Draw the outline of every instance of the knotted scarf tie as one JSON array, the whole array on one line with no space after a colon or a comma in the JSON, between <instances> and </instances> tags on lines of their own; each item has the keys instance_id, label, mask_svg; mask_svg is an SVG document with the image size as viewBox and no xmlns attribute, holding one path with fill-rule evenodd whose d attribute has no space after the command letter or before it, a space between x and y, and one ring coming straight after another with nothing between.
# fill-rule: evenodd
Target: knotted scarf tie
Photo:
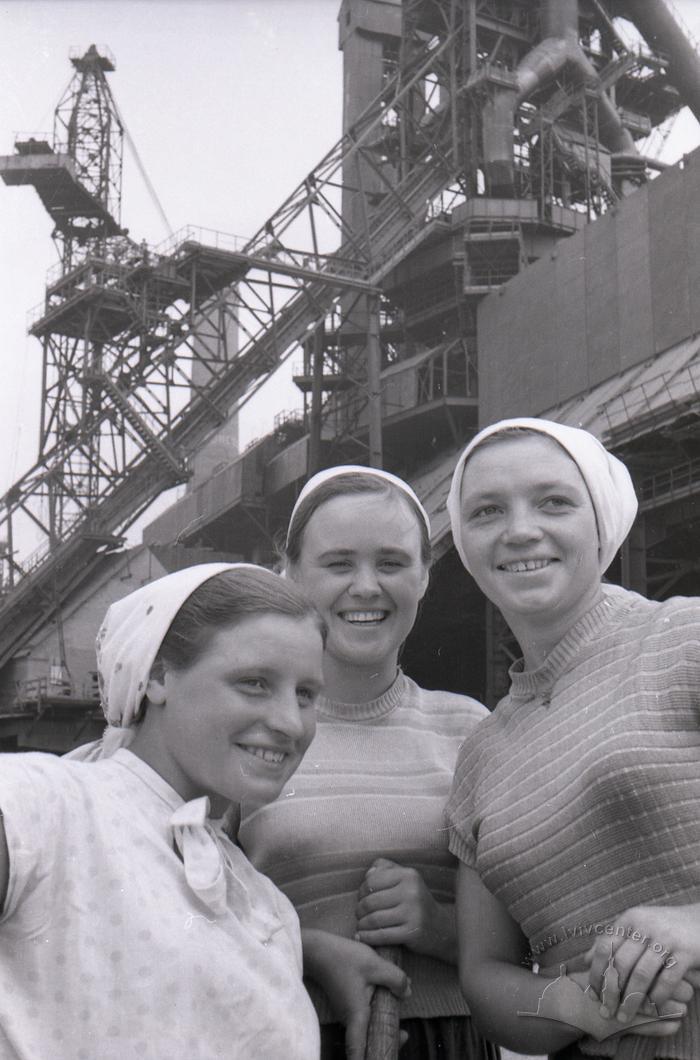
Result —
<instances>
[{"instance_id":1,"label":"knotted scarf tie","mask_svg":"<svg viewBox=\"0 0 700 1060\"><path fill-rule=\"evenodd\" d=\"M182 858L187 883L190 888L215 916L222 916L230 909L239 921L249 927L263 945L268 944L272 937L283 925L278 918L260 908L242 878L250 867L243 853L218 832L209 819L209 799L205 796L186 802L172 814L169 822L177 848Z\"/></svg>"}]
</instances>

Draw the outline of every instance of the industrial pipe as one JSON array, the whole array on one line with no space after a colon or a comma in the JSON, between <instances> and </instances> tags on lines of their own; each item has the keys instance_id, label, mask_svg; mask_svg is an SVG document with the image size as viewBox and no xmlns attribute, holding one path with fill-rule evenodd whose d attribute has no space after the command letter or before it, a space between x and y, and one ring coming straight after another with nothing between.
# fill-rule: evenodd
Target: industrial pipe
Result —
<instances>
[{"instance_id":1,"label":"industrial pipe","mask_svg":"<svg viewBox=\"0 0 700 1060\"><path fill-rule=\"evenodd\" d=\"M665 55L669 59L668 74L669 80L679 92L684 103L689 106L697 120L700 121L700 58L692 43L663 0L627 0L621 4L621 11L637 28L649 46Z\"/></svg>"},{"instance_id":2,"label":"industrial pipe","mask_svg":"<svg viewBox=\"0 0 700 1060\"><path fill-rule=\"evenodd\" d=\"M484 115L484 128L489 130L484 146L486 181L490 194L509 196L513 194L513 166L512 133L517 105L532 96L538 88L552 80L566 67L573 70L583 83L598 84L598 73L580 46L578 34L578 0L542 0L540 11L544 37L521 61L515 72L515 89L500 89L486 105ZM612 153L629 156L637 154L633 138L624 126L614 105L605 93L601 91L598 103L598 122L601 141Z\"/></svg>"}]
</instances>

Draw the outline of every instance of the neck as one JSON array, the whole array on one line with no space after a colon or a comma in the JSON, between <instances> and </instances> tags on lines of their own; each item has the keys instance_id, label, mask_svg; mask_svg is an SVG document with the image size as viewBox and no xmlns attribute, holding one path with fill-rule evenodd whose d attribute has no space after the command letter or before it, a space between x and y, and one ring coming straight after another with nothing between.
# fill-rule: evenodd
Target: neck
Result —
<instances>
[{"instance_id":1,"label":"neck","mask_svg":"<svg viewBox=\"0 0 700 1060\"><path fill-rule=\"evenodd\" d=\"M536 670L543 664L550 653L581 617L585 614L603 598L601 583L596 583L587 594L566 612L551 614L542 617L509 613L504 612L504 616L519 644L523 655L526 670Z\"/></svg>"},{"instance_id":2,"label":"neck","mask_svg":"<svg viewBox=\"0 0 700 1060\"><path fill-rule=\"evenodd\" d=\"M397 670L397 654L368 666L357 666L336 659L329 655L324 658L324 695L331 701L342 703L366 703L378 698L390 688L396 678Z\"/></svg>"}]
</instances>

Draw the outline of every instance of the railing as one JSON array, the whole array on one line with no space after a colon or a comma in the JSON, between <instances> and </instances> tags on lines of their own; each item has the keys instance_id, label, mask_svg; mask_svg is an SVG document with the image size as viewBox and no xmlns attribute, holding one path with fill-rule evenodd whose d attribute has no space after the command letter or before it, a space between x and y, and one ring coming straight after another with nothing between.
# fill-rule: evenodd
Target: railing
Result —
<instances>
[{"instance_id":1,"label":"railing","mask_svg":"<svg viewBox=\"0 0 700 1060\"><path fill-rule=\"evenodd\" d=\"M700 360L694 360L680 369L668 372L662 372L623 392L601 405L599 411L606 417L610 431L615 431L645 416L659 414L700 399Z\"/></svg>"},{"instance_id":2,"label":"railing","mask_svg":"<svg viewBox=\"0 0 700 1060\"><path fill-rule=\"evenodd\" d=\"M639 486L638 493L642 508L650 508L661 502L668 502L700 492L700 459L697 458L644 479Z\"/></svg>"}]
</instances>

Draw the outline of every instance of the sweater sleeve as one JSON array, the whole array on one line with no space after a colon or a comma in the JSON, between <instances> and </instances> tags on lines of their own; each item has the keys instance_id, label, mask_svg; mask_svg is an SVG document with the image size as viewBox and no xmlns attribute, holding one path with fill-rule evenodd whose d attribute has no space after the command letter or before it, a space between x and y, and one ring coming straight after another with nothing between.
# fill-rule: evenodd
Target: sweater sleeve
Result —
<instances>
[{"instance_id":1,"label":"sweater sleeve","mask_svg":"<svg viewBox=\"0 0 700 1060\"><path fill-rule=\"evenodd\" d=\"M476 819L475 790L478 776L479 748L480 741L477 734L473 734L461 746L458 756L450 794L445 809L445 816L449 831L449 849L459 860L469 867L476 868L476 858L478 827Z\"/></svg>"},{"instance_id":2,"label":"sweater sleeve","mask_svg":"<svg viewBox=\"0 0 700 1060\"><path fill-rule=\"evenodd\" d=\"M2 813L9 857L8 889L0 920L4 924L12 918L19 906L37 895L42 886L50 885L51 870L57 861L58 850L64 834L64 786L60 781L61 766L54 756L37 753L0 754L0 809ZM36 912L41 920L43 901L36 901ZM33 926L39 930L42 924L37 921Z\"/></svg>"}]
</instances>

